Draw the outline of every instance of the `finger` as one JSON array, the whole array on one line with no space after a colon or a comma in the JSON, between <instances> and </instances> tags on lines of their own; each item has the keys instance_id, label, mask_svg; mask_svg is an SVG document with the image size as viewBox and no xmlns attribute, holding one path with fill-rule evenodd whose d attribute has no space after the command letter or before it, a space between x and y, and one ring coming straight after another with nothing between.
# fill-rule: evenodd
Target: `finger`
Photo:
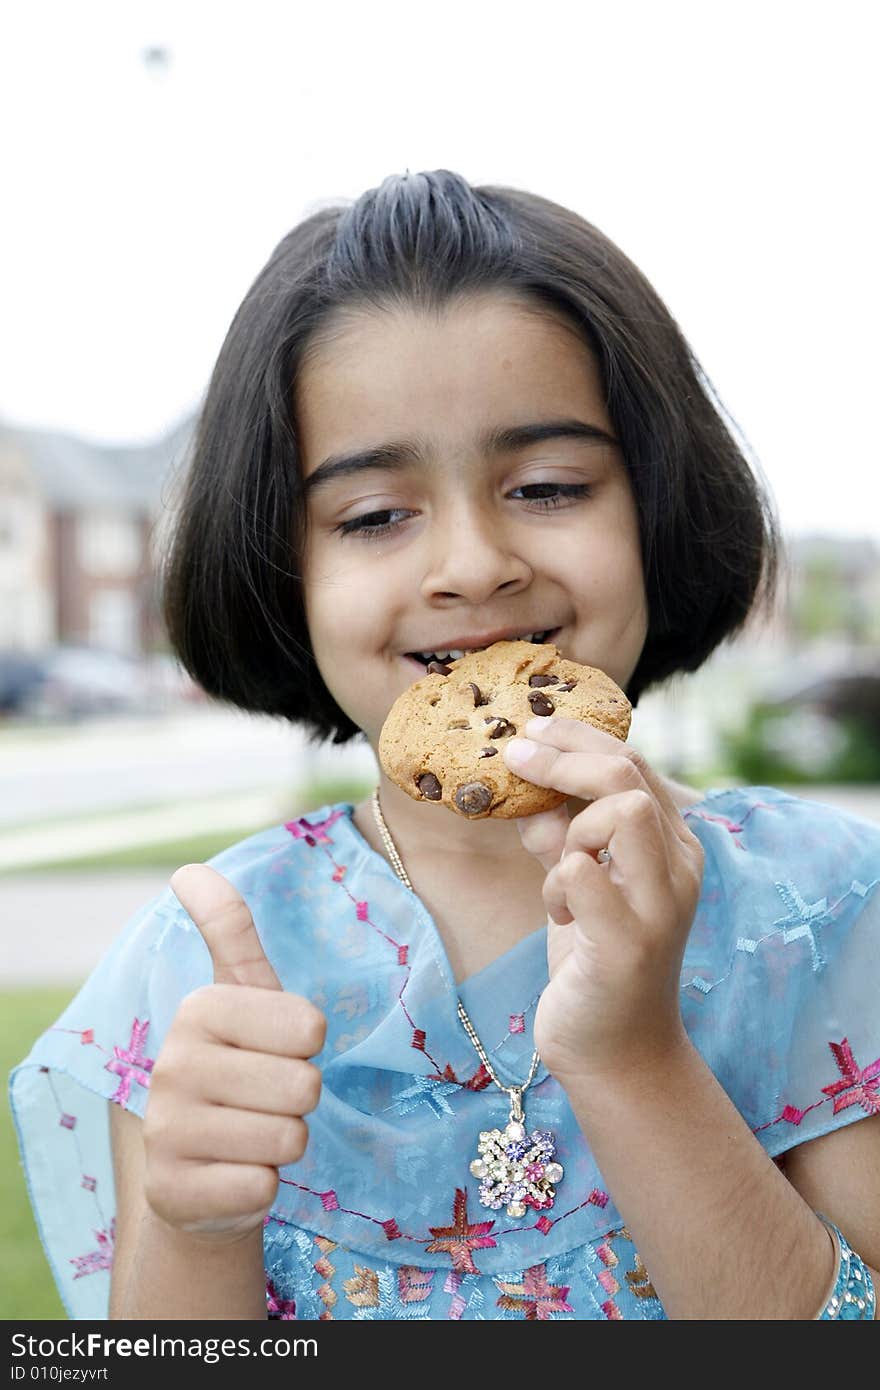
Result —
<instances>
[{"instance_id":1,"label":"finger","mask_svg":"<svg viewBox=\"0 0 880 1390\"><path fill-rule=\"evenodd\" d=\"M551 869L559 860L565 847L566 839L571 821L564 803L554 809L519 818L516 821L523 847L535 857L545 870Z\"/></svg>"},{"instance_id":2,"label":"finger","mask_svg":"<svg viewBox=\"0 0 880 1390\"><path fill-rule=\"evenodd\" d=\"M560 864L549 873L544 885L543 894L550 921L548 929L552 938L555 929L566 928L572 923L581 922L595 938L619 929L619 922L624 909L619 891L611 884L609 874L588 852L580 850L568 851ZM614 927L609 929L608 923L614 923Z\"/></svg>"},{"instance_id":3,"label":"finger","mask_svg":"<svg viewBox=\"0 0 880 1390\"><path fill-rule=\"evenodd\" d=\"M282 1116L235 1109L224 1106L204 1106L199 1108L197 1131L184 1139L181 1157L238 1163L250 1163L278 1167L298 1161L306 1150L309 1134L305 1120L296 1116Z\"/></svg>"},{"instance_id":4,"label":"finger","mask_svg":"<svg viewBox=\"0 0 880 1390\"><path fill-rule=\"evenodd\" d=\"M216 1048L213 1057L195 1050L192 1060L193 1074L198 1076L198 1095L203 1100L218 1106L273 1115L305 1115L316 1108L320 1095L321 1072L314 1064L301 1059L286 1059L263 1053L227 1048L223 1052L222 1067L216 1064Z\"/></svg>"},{"instance_id":5,"label":"finger","mask_svg":"<svg viewBox=\"0 0 880 1390\"><path fill-rule=\"evenodd\" d=\"M325 1045L327 1024L326 1015L307 998L288 992L243 985L213 984L196 990L186 997L181 1007L204 1038L239 1049L287 1058L306 1058L318 1054Z\"/></svg>"},{"instance_id":6,"label":"finger","mask_svg":"<svg viewBox=\"0 0 880 1390\"><path fill-rule=\"evenodd\" d=\"M527 738L543 747L546 743L564 752L582 752L604 753L613 758L629 760L638 775L655 797L674 832L684 839L690 833L678 807L661 777L638 751L614 736L584 721L554 715L550 717L534 717L523 727ZM634 787L640 783L632 782Z\"/></svg>"},{"instance_id":7,"label":"finger","mask_svg":"<svg viewBox=\"0 0 880 1390\"><path fill-rule=\"evenodd\" d=\"M208 947L213 965L215 983L243 984L281 991L282 986L264 951L247 905L237 891L219 872L205 864L190 864L180 868L172 875L170 886L200 932Z\"/></svg>"},{"instance_id":8,"label":"finger","mask_svg":"<svg viewBox=\"0 0 880 1390\"><path fill-rule=\"evenodd\" d=\"M599 746L594 743L563 751L544 734L540 740L513 738L506 742L503 751L506 763L522 778L535 784L575 796L588 803L624 791L641 790L655 800L653 790L643 774L642 759L611 736L602 734ZM664 837L668 839L671 850L676 838L683 840L690 833L682 821L682 833L679 837L668 816L662 811L659 817ZM569 742L580 741L580 735L575 735ZM572 725L578 721L561 721ZM606 738L610 744L610 748L603 742Z\"/></svg>"},{"instance_id":9,"label":"finger","mask_svg":"<svg viewBox=\"0 0 880 1390\"><path fill-rule=\"evenodd\" d=\"M175 1165L173 1185L169 1184L160 1214L168 1221L188 1231L210 1233L220 1221L231 1220L237 1226L246 1227L252 1218L270 1207L277 1193L279 1182L278 1170L275 1166L219 1162L207 1164L196 1159ZM241 1212L252 1213L251 1217L242 1217Z\"/></svg>"},{"instance_id":10,"label":"finger","mask_svg":"<svg viewBox=\"0 0 880 1390\"><path fill-rule=\"evenodd\" d=\"M561 891L566 894L569 911L577 917L579 910L589 909L583 894L593 892L596 881L592 873L587 877L582 873L584 856L590 856L600 873L619 889L635 914L645 922L654 919L672 895L673 885L668 843L661 824L662 817L655 800L648 791L631 791L601 798L572 819L566 842L566 857L550 889L554 902ZM606 865L600 865L596 857L601 849L608 847L612 860ZM568 858L578 855L578 864L571 866Z\"/></svg>"}]
</instances>

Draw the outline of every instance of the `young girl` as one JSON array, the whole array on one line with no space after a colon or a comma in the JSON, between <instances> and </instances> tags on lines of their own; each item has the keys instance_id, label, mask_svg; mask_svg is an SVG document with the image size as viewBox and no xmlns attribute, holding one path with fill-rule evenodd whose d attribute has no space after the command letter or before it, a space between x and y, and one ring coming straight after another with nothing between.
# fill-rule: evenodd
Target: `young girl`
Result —
<instances>
[{"instance_id":1,"label":"young girl","mask_svg":"<svg viewBox=\"0 0 880 1390\"><path fill-rule=\"evenodd\" d=\"M13 1074L11 1090L33 1202L53 1272L71 1317L374 1319L871 1318L880 1253L880 828L767 786L700 792L662 778L631 745L566 718L536 717L502 748L509 767L568 798L558 810L515 821L464 818L411 798L380 772L375 796L313 808L174 875L169 888L134 918L59 1020ZM637 704L643 690L697 667L773 593L780 544L776 521L676 323L635 266L591 224L547 199L438 172L389 178L348 207L318 211L283 239L235 315L208 389L165 577L167 627L185 666L216 699L280 716L337 745L364 736L374 751L391 703L436 658L513 637L549 635L564 657L605 670Z\"/></svg>"}]
</instances>

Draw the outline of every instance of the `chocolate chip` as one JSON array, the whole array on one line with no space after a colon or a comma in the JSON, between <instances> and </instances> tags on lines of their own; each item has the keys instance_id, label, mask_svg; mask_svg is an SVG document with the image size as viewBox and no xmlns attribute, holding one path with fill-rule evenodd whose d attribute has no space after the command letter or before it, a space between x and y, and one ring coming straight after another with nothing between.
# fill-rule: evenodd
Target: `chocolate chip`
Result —
<instances>
[{"instance_id":1,"label":"chocolate chip","mask_svg":"<svg viewBox=\"0 0 880 1390\"><path fill-rule=\"evenodd\" d=\"M560 684L558 687L558 691L563 692L572 690L578 683L577 679Z\"/></svg>"},{"instance_id":2,"label":"chocolate chip","mask_svg":"<svg viewBox=\"0 0 880 1390\"><path fill-rule=\"evenodd\" d=\"M532 675L529 679L529 687L542 687L553 684L558 684L559 678L554 675Z\"/></svg>"},{"instance_id":3,"label":"chocolate chip","mask_svg":"<svg viewBox=\"0 0 880 1390\"><path fill-rule=\"evenodd\" d=\"M431 773L423 773L417 780L417 785L423 797L432 800L442 800L442 790L441 785L435 775Z\"/></svg>"},{"instance_id":4,"label":"chocolate chip","mask_svg":"<svg viewBox=\"0 0 880 1390\"><path fill-rule=\"evenodd\" d=\"M451 669L440 661L431 661L426 668L427 673L437 673L446 676L451 675Z\"/></svg>"},{"instance_id":5,"label":"chocolate chip","mask_svg":"<svg viewBox=\"0 0 880 1390\"><path fill-rule=\"evenodd\" d=\"M490 739L497 739L507 735L516 733L516 728L511 722L500 716L486 717L485 723L490 723L494 722L495 726L489 733Z\"/></svg>"},{"instance_id":6,"label":"chocolate chip","mask_svg":"<svg viewBox=\"0 0 880 1390\"><path fill-rule=\"evenodd\" d=\"M467 815L478 814L488 809L492 800L492 793L486 785L480 782L472 782L460 786L454 793L454 800L456 807Z\"/></svg>"},{"instance_id":7,"label":"chocolate chip","mask_svg":"<svg viewBox=\"0 0 880 1390\"><path fill-rule=\"evenodd\" d=\"M540 716L548 716L554 713L555 707L551 700L539 693L528 696L528 702L534 714ZM560 689L565 688L560 685Z\"/></svg>"},{"instance_id":8,"label":"chocolate chip","mask_svg":"<svg viewBox=\"0 0 880 1390\"><path fill-rule=\"evenodd\" d=\"M473 695L474 705L475 708L485 704L487 702L479 688L474 682L468 682Z\"/></svg>"},{"instance_id":9,"label":"chocolate chip","mask_svg":"<svg viewBox=\"0 0 880 1390\"><path fill-rule=\"evenodd\" d=\"M497 749L489 747L484 747L480 752L478 756L481 758L493 756L497 755L498 751Z\"/></svg>"}]
</instances>

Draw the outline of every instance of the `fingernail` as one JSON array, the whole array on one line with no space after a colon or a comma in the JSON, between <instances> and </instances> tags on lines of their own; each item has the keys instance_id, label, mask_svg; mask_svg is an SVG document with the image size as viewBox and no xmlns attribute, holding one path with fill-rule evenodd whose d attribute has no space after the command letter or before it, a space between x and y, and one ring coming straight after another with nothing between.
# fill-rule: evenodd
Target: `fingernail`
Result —
<instances>
[{"instance_id":1,"label":"fingernail","mask_svg":"<svg viewBox=\"0 0 880 1390\"><path fill-rule=\"evenodd\" d=\"M552 717L544 716L536 716L528 721L523 728L526 735L534 735L546 730L551 727L553 722Z\"/></svg>"},{"instance_id":2,"label":"fingernail","mask_svg":"<svg viewBox=\"0 0 880 1390\"><path fill-rule=\"evenodd\" d=\"M507 763L514 766L521 766L528 762L532 756L538 749L538 745L528 739L512 738L504 747L504 756Z\"/></svg>"}]
</instances>

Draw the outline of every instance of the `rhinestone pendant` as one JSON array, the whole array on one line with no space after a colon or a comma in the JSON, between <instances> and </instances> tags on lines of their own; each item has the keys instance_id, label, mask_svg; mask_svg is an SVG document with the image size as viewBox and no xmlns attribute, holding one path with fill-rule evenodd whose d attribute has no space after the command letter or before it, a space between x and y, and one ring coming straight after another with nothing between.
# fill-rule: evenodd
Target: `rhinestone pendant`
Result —
<instances>
[{"instance_id":1,"label":"rhinestone pendant","mask_svg":"<svg viewBox=\"0 0 880 1390\"><path fill-rule=\"evenodd\" d=\"M479 1199L482 1205L496 1210L506 1205L507 1216L517 1218L524 1216L529 1207L538 1210L548 1210L554 1205L556 1186L563 1177L563 1168L555 1159L555 1138L551 1131L537 1129L527 1133L520 1087L510 1087L511 1107L508 1123L504 1130L496 1129L480 1132L477 1158L470 1163L470 1174L480 1180Z\"/></svg>"}]
</instances>

